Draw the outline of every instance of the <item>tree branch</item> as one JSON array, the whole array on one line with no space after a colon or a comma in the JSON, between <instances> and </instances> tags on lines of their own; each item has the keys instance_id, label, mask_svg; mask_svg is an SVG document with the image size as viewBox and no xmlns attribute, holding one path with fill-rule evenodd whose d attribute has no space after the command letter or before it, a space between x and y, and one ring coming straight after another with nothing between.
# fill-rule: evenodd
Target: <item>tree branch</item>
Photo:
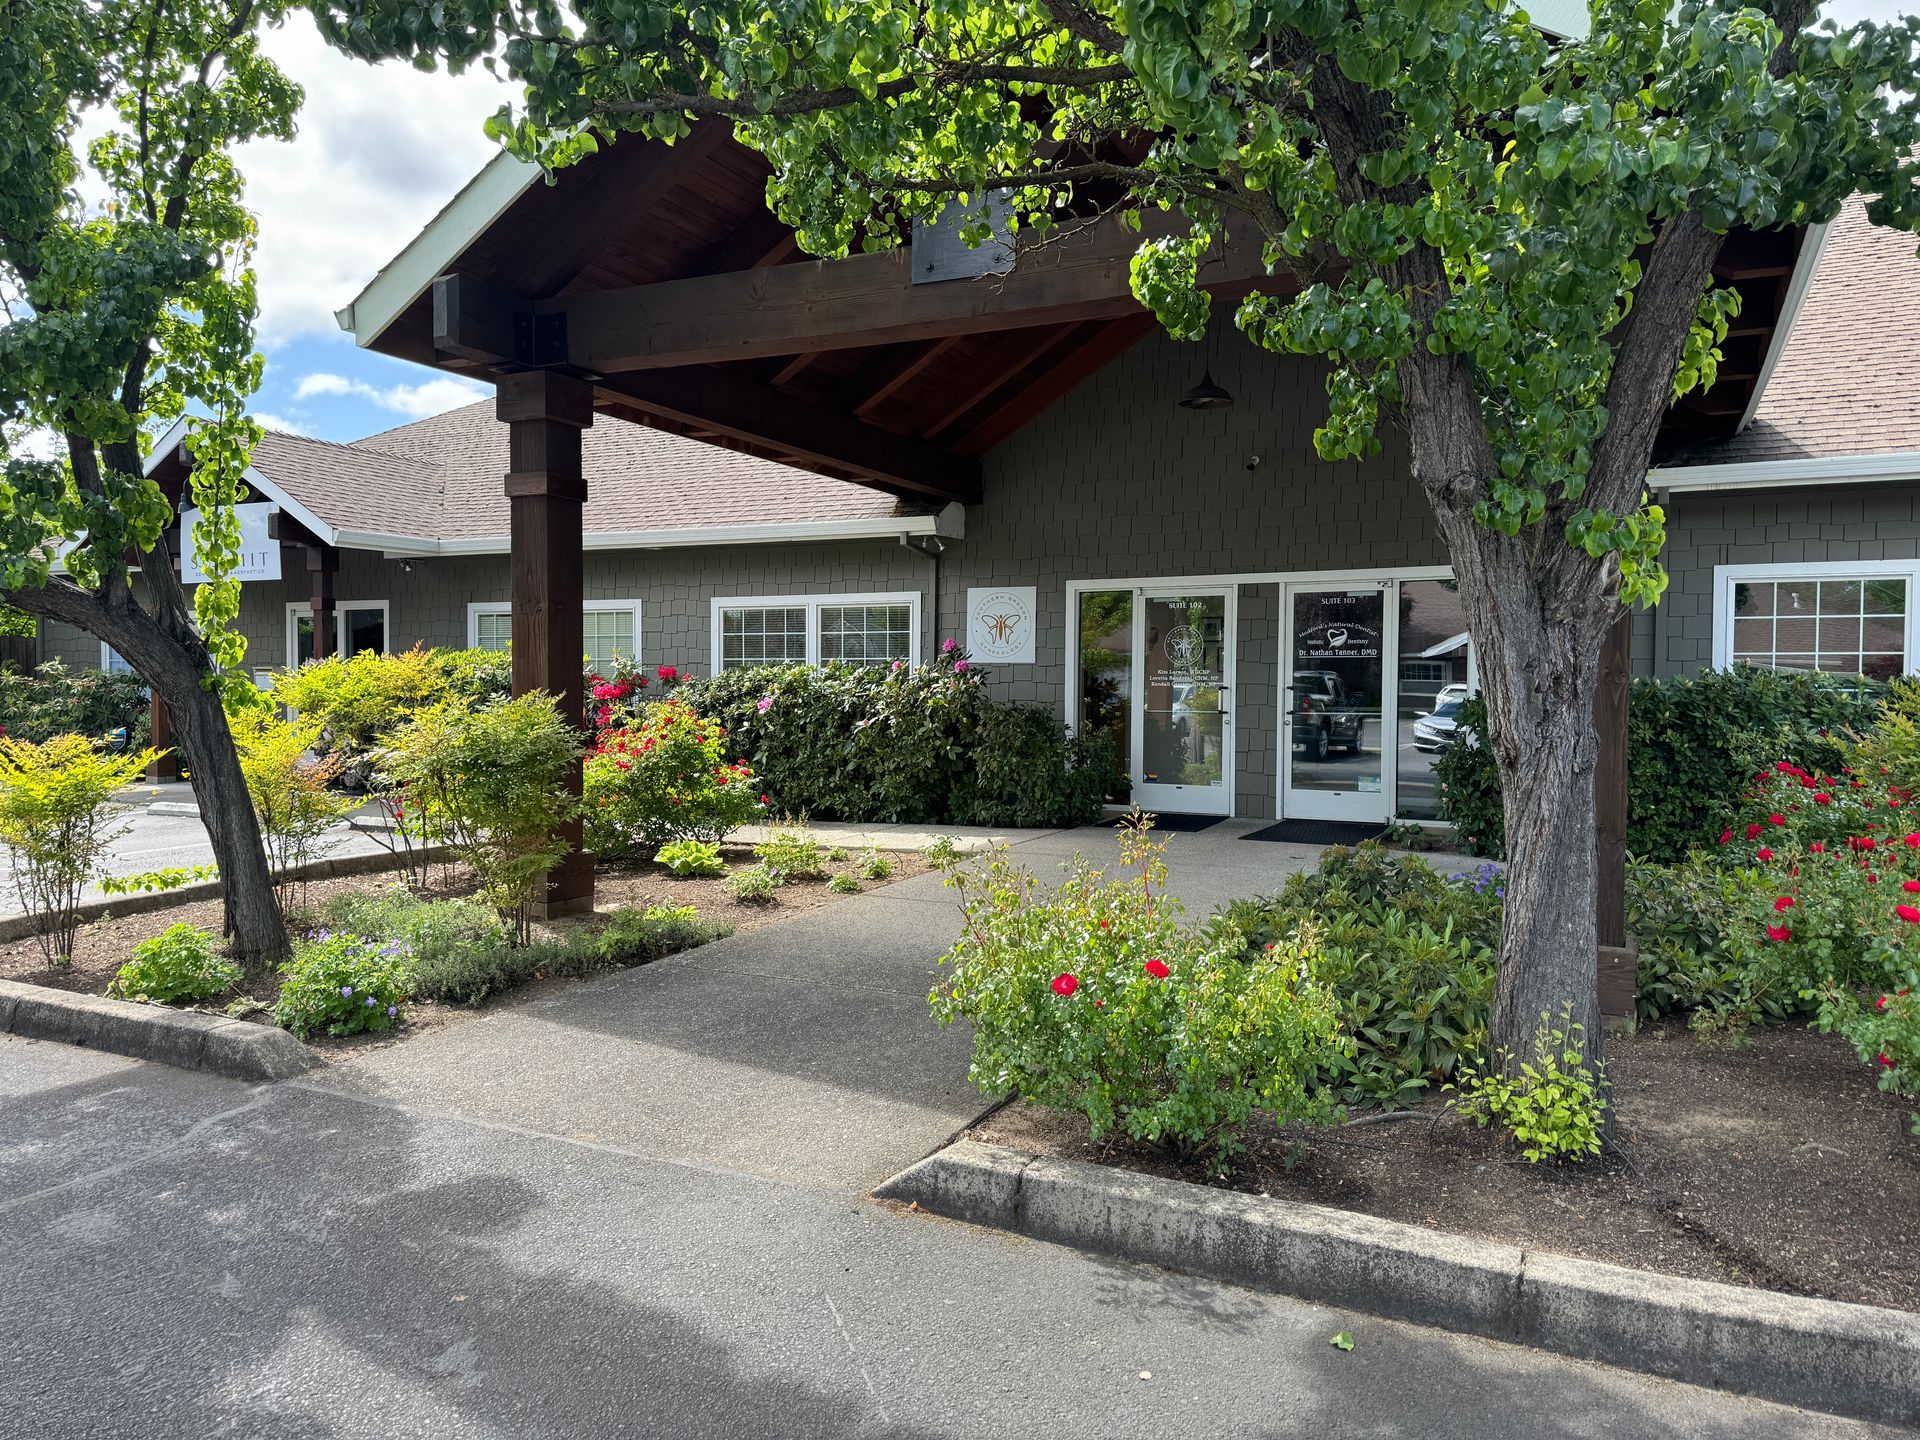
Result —
<instances>
[{"instance_id":1,"label":"tree branch","mask_svg":"<svg viewBox=\"0 0 1920 1440\"><path fill-rule=\"evenodd\" d=\"M750 97L727 97L666 91L626 100L596 102L595 110L604 115L643 116L665 113L681 113L746 120L795 117L871 103L868 96L848 85L828 90L810 88L795 90L765 104ZM894 99L923 89L979 82L1044 85L1056 88L1088 89L1132 79L1130 68L1118 63L1100 67L1047 66L992 64L939 66L928 76L901 76L877 86L875 99Z\"/></svg>"}]
</instances>

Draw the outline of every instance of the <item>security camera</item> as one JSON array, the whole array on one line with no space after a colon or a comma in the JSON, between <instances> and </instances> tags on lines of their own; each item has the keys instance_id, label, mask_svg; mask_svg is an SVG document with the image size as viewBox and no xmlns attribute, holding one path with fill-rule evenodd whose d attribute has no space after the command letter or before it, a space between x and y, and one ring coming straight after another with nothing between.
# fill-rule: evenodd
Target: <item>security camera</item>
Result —
<instances>
[{"instance_id":1,"label":"security camera","mask_svg":"<svg viewBox=\"0 0 1920 1440\"><path fill-rule=\"evenodd\" d=\"M1261 456L1254 454L1247 457L1244 468L1249 472L1253 472L1259 468L1261 464Z\"/></svg>"}]
</instances>

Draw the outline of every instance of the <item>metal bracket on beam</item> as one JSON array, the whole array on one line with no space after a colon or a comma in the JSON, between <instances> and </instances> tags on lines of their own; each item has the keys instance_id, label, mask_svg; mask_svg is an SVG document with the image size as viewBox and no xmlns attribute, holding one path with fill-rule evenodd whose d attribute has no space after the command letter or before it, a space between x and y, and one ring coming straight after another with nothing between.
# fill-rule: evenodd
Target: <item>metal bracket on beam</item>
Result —
<instances>
[{"instance_id":1,"label":"metal bracket on beam","mask_svg":"<svg viewBox=\"0 0 1920 1440\"><path fill-rule=\"evenodd\" d=\"M565 312L533 313L522 310L514 315L514 360L516 364L530 368L547 368L567 365L568 326Z\"/></svg>"}]
</instances>

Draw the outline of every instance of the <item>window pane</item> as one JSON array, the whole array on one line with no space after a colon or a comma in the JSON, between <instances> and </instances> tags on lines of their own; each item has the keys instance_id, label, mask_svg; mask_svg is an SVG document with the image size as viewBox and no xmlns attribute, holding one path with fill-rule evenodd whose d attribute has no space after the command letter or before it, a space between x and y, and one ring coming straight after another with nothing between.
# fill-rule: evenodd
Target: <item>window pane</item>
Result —
<instances>
[{"instance_id":1,"label":"window pane","mask_svg":"<svg viewBox=\"0 0 1920 1440\"><path fill-rule=\"evenodd\" d=\"M509 650L511 641L511 612L506 610L482 612L477 614L475 624L475 638L478 648L502 652Z\"/></svg>"},{"instance_id":2,"label":"window pane","mask_svg":"<svg viewBox=\"0 0 1920 1440\"><path fill-rule=\"evenodd\" d=\"M912 651L912 607L909 603L865 606L823 606L820 611L821 638L820 655L823 662L841 660L858 664L871 664L910 659Z\"/></svg>"},{"instance_id":3,"label":"window pane","mask_svg":"<svg viewBox=\"0 0 1920 1440\"><path fill-rule=\"evenodd\" d=\"M806 638L807 610L803 607L741 607L722 611L721 668L737 668L765 664L800 663L807 659Z\"/></svg>"},{"instance_id":4,"label":"window pane","mask_svg":"<svg viewBox=\"0 0 1920 1440\"><path fill-rule=\"evenodd\" d=\"M635 659L637 654L635 639L635 612L630 608L586 610L583 614L583 642L590 670L602 674L611 673L619 659Z\"/></svg>"},{"instance_id":5,"label":"window pane","mask_svg":"<svg viewBox=\"0 0 1920 1440\"><path fill-rule=\"evenodd\" d=\"M340 624L343 654L349 658L363 652L383 653L386 649L385 614L379 609L347 609L341 611Z\"/></svg>"},{"instance_id":6,"label":"window pane","mask_svg":"<svg viewBox=\"0 0 1920 1440\"><path fill-rule=\"evenodd\" d=\"M1733 657L1735 661L1778 670L1811 670L1840 675L1866 674L1881 679L1905 670L1907 579L1899 577L1840 577L1815 580L1783 579L1762 584L1743 582L1734 585Z\"/></svg>"},{"instance_id":7,"label":"window pane","mask_svg":"<svg viewBox=\"0 0 1920 1440\"><path fill-rule=\"evenodd\" d=\"M1123 798L1126 787L1121 778L1131 773L1133 626L1134 595L1131 590L1083 592L1079 598L1079 720L1083 734L1111 736L1117 773L1110 794Z\"/></svg>"}]
</instances>

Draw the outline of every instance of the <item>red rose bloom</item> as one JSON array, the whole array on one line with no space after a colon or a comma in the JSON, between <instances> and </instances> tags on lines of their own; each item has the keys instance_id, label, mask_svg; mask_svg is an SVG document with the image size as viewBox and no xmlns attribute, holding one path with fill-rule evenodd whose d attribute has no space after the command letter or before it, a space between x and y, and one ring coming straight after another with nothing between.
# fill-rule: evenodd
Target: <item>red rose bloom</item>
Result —
<instances>
[{"instance_id":1,"label":"red rose bloom","mask_svg":"<svg viewBox=\"0 0 1920 1440\"><path fill-rule=\"evenodd\" d=\"M1143 967L1147 974L1157 979L1166 979L1170 973L1169 967L1160 959L1155 958L1147 961Z\"/></svg>"},{"instance_id":2,"label":"red rose bloom","mask_svg":"<svg viewBox=\"0 0 1920 1440\"><path fill-rule=\"evenodd\" d=\"M1055 993L1064 997L1070 997L1078 990L1079 983L1076 976L1070 973L1063 973L1055 978L1052 982L1051 987ZM1920 916L1920 911L1915 913Z\"/></svg>"},{"instance_id":3,"label":"red rose bloom","mask_svg":"<svg viewBox=\"0 0 1920 1440\"><path fill-rule=\"evenodd\" d=\"M1825 853L1827 848L1823 842L1815 842L1809 846L1810 853Z\"/></svg>"},{"instance_id":4,"label":"red rose bloom","mask_svg":"<svg viewBox=\"0 0 1920 1440\"><path fill-rule=\"evenodd\" d=\"M1762 847L1756 851L1756 858L1762 861L1770 861L1773 857L1774 853L1770 848Z\"/></svg>"},{"instance_id":5,"label":"red rose bloom","mask_svg":"<svg viewBox=\"0 0 1920 1440\"><path fill-rule=\"evenodd\" d=\"M1883 1052L1876 1057L1879 1064L1885 1067L1892 1068L1895 1064L1894 1060Z\"/></svg>"},{"instance_id":6,"label":"red rose bloom","mask_svg":"<svg viewBox=\"0 0 1920 1440\"><path fill-rule=\"evenodd\" d=\"M1777 912L1783 912L1793 907L1795 902L1791 896L1779 896L1773 903L1773 909Z\"/></svg>"},{"instance_id":7,"label":"red rose bloom","mask_svg":"<svg viewBox=\"0 0 1920 1440\"><path fill-rule=\"evenodd\" d=\"M1911 905L1901 904L1896 907L1896 914L1904 921L1910 924L1920 924L1920 910Z\"/></svg>"},{"instance_id":8,"label":"red rose bloom","mask_svg":"<svg viewBox=\"0 0 1920 1440\"><path fill-rule=\"evenodd\" d=\"M1757 838L1761 834L1762 828L1757 822L1748 825L1745 830L1745 837L1750 840Z\"/></svg>"},{"instance_id":9,"label":"red rose bloom","mask_svg":"<svg viewBox=\"0 0 1920 1440\"><path fill-rule=\"evenodd\" d=\"M1778 926L1770 925L1766 927L1767 938L1772 941L1784 942L1791 938L1791 930L1786 926Z\"/></svg>"},{"instance_id":10,"label":"red rose bloom","mask_svg":"<svg viewBox=\"0 0 1920 1440\"><path fill-rule=\"evenodd\" d=\"M1785 825L1786 821L1784 815L1776 812L1769 815L1768 819L1771 824L1777 827Z\"/></svg>"},{"instance_id":11,"label":"red rose bloom","mask_svg":"<svg viewBox=\"0 0 1920 1440\"><path fill-rule=\"evenodd\" d=\"M1825 792L1818 792L1813 795L1813 800L1818 804L1823 805L1827 805L1831 803L1831 795Z\"/></svg>"},{"instance_id":12,"label":"red rose bloom","mask_svg":"<svg viewBox=\"0 0 1920 1440\"><path fill-rule=\"evenodd\" d=\"M1920 893L1920 880L1909 879L1903 882L1902 889L1909 893Z\"/></svg>"},{"instance_id":13,"label":"red rose bloom","mask_svg":"<svg viewBox=\"0 0 1920 1440\"><path fill-rule=\"evenodd\" d=\"M1733 832L1731 826L1723 831L1719 839L1719 844L1724 845L1728 843L1732 837Z\"/></svg>"}]
</instances>

